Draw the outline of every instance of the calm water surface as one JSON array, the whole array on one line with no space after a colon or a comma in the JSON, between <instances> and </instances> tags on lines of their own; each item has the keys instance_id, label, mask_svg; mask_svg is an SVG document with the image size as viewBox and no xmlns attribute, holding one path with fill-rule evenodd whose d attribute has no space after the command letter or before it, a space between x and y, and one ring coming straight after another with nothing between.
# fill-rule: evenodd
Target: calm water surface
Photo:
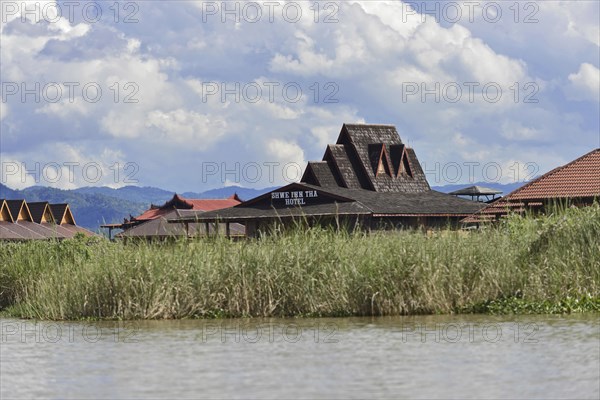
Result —
<instances>
[{"instance_id":1,"label":"calm water surface","mask_svg":"<svg viewBox=\"0 0 600 400\"><path fill-rule=\"evenodd\" d=\"M539 398L600 399L600 326L598 313L573 316L498 317L482 316L447 316L331 319L270 319L262 320L113 322L91 323L58 323L1 319L0 370L0 395L1 399L16 398L274 398Z\"/></svg>"}]
</instances>

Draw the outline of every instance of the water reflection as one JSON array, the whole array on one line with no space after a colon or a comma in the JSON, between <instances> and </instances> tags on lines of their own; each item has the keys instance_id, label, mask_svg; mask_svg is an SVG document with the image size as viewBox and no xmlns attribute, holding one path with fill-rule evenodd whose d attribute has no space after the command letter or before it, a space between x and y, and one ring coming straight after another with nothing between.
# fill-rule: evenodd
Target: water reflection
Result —
<instances>
[{"instance_id":1,"label":"water reflection","mask_svg":"<svg viewBox=\"0 0 600 400\"><path fill-rule=\"evenodd\" d=\"M496 317L486 316L442 316L330 319L196 320L74 323L70 322L42 322L1 319L1 398L61 397L67 398L365 398L598 398L600 394L600 327L597 314L573 316Z\"/></svg>"}]
</instances>

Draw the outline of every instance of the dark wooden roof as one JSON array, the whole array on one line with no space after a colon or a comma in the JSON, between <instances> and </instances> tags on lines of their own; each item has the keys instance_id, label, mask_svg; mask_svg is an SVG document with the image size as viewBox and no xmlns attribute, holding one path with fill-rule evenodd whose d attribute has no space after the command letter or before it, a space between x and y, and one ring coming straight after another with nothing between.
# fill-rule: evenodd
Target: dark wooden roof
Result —
<instances>
[{"instance_id":1,"label":"dark wooden roof","mask_svg":"<svg viewBox=\"0 0 600 400\"><path fill-rule=\"evenodd\" d=\"M318 186L301 183L294 183L268 193L235 207L216 211L203 213L190 210L179 210L176 218L169 219L169 222L182 221L242 221L250 219L294 217L307 216L364 215L409 216L467 216L481 209L484 204L467 200L432 190L416 193L390 192L375 192L370 190L333 187L325 188ZM269 200L273 192L285 192L292 190L315 190L319 192L320 202L299 206L282 207Z\"/></svg>"},{"instance_id":2,"label":"dark wooden roof","mask_svg":"<svg viewBox=\"0 0 600 400\"><path fill-rule=\"evenodd\" d=\"M340 186L340 181L337 180L332 171L331 167L327 161L310 161L308 163L301 181L307 182L313 184L317 186L327 187L331 187Z\"/></svg>"},{"instance_id":3,"label":"dark wooden roof","mask_svg":"<svg viewBox=\"0 0 600 400\"><path fill-rule=\"evenodd\" d=\"M394 126L388 125L344 124L335 145L328 145L323 160L327 163L318 165L319 172L309 163L310 170L306 171L301 181L325 187L332 187L331 175L337 186L352 189L363 189L378 192L401 192L414 193L426 191L430 189L414 150L404 145ZM378 173L381 165L382 171Z\"/></svg>"},{"instance_id":4,"label":"dark wooden roof","mask_svg":"<svg viewBox=\"0 0 600 400\"><path fill-rule=\"evenodd\" d=\"M337 141L337 144L343 144L352 143L359 147L363 147L371 143L403 144L394 125L374 124L344 124Z\"/></svg>"},{"instance_id":5,"label":"dark wooden roof","mask_svg":"<svg viewBox=\"0 0 600 400\"><path fill-rule=\"evenodd\" d=\"M50 204L49 206L56 223L60 224L65 215L66 212L68 207L68 204Z\"/></svg>"},{"instance_id":6,"label":"dark wooden roof","mask_svg":"<svg viewBox=\"0 0 600 400\"><path fill-rule=\"evenodd\" d=\"M40 223L41 223L45 213L47 213L47 209L49 208L49 203L47 202L27 202L33 221L33 222Z\"/></svg>"},{"instance_id":7,"label":"dark wooden roof","mask_svg":"<svg viewBox=\"0 0 600 400\"><path fill-rule=\"evenodd\" d=\"M356 202L349 203L338 203L314 205L300 207L276 208L232 208L211 212L201 213L191 210L177 210L178 216L168 220L170 223L177 222L201 222L224 221L238 221L242 223L247 220L262 219L274 219L310 216L314 217L325 216L360 215L370 215L371 213L367 208Z\"/></svg>"},{"instance_id":8,"label":"dark wooden roof","mask_svg":"<svg viewBox=\"0 0 600 400\"><path fill-rule=\"evenodd\" d=\"M484 204L467 200L432 190L421 192L406 193L386 192L381 193L363 190L352 190L336 188L334 189L329 189L332 193L342 194L355 200L366 206L371 210L373 214L432 215L438 214L449 215L469 215L485 206Z\"/></svg>"},{"instance_id":9,"label":"dark wooden roof","mask_svg":"<svg viewBox=\"0 0 600 400\"><path fill-rule=\"evenodd\" d=\"M349 188L372 188L365 174L360 168L357 158L351 154L352 150L350 146L340 145L328 145L324 158L331 167L332 174L338 177L338 180L342 182L341 186Z\"/></svg>"},{"instance_id":10,"label":"dark wooden roof","mask_svg":"<svg viewBox=\"0 0 600 400\"><path fill-rule=\"evenodd\" d=\"M0 199L0 219L12 222L14 222L14 219L7 204L5 199Z\"/></svg>"},{"instance_id":11,"label":"dark wooden roof","mask_svg":"<svg viewBox=\"0 0 600 400\"><path fill-rule=\"evenodd\" d=\"M26 207L25 202L24 200L6 200L6 203L12 216L14 221L18 221L19 215L23 207Z\"/></svg>"}]
</instances>

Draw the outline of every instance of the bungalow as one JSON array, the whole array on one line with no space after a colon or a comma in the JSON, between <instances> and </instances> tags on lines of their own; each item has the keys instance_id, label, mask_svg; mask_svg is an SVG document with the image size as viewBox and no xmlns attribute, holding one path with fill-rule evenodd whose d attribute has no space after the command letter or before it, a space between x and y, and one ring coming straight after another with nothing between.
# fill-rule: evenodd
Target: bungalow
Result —
<instances>
[{"instance_id":1,"label":"bungalow","mask_svg":"<svg viewBox=\"0 0 600 400\"><path fill-rule=\"evenodd\" d=\"M522 213L526 211L537 212L544 212L551 204L562 204L576 206L587 206L600 199L600 147L561 167L556 168L503 197L497 201L490 204L473 215L466 218L461 222L465 224L474 225L497 220L509 213Z\"/></svg>"},{"instance_id":2,"label":"bungalow","mask_svg":"<svg viewBox=\"0 0 600 400\"><path fill-rule=\"evenodd\" d=\"M77 233L81 233L87 236L95 236L94 233L76 225L75 220L68 204L50 204L47 202L37 202L29 203L24 200L8 200L0 199L0 240L19 241L27 240L64 239L73 238Z\"/></svg>"}]
</instances>

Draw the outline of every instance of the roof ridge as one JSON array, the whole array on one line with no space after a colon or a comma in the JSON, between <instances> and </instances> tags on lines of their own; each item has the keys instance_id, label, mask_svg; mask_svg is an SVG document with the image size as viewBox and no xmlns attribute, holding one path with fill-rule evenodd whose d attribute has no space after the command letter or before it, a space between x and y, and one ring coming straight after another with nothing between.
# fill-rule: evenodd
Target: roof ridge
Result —
<instances>
[{"instance_id":1,"label":"roof ridge","mask_svg":"<svg viewBox=\"0 0 600 400\"><path fill-rule=\"evenodd\" d=\"M344 123L344 125L349 126L373 126L390 127L394 127L395 129L395 125L391 124L379 124L361 123Z\"/></svg>"}]
</instances>

